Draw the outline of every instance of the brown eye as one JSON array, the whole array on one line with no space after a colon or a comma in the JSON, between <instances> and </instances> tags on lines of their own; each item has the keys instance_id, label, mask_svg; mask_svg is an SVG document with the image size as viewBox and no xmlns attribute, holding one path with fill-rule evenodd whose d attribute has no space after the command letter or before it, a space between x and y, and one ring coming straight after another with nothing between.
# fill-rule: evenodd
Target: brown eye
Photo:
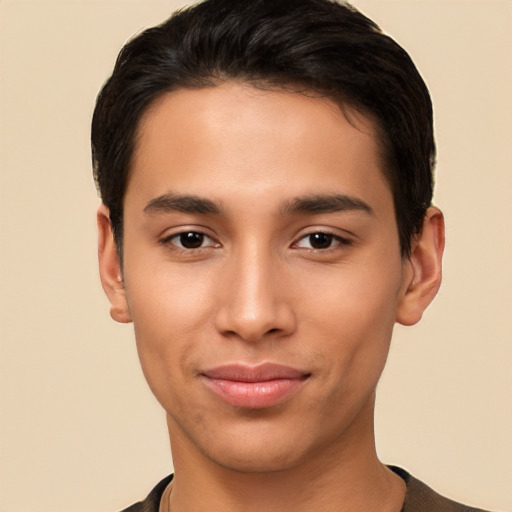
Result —
<instances>
[{"instance_id":1,"label":"brown eye","mask_svg":"<svg viewBox=\"0 0 512 512\"><path fill-rule=\"evenodd\" d=\"M215 242L212 238L202 232L194 231L184 231L167 237L160 242L172 249L173 248L189 251L206 248L214 248L219 247L219 244Z\"/></svg>"},{"instance_id":2,"label":"brown eye","mask_svg":"<svg viewBox=\"0 0 512 512\"><path fill-rule=\"evenodd\" d=\"M205 239L205 235L201 233L195 232L186 232L180 234L177 238L178 238L180 246L186 249L196 249L202 247Z\"/></svg>"},{"instance_id":3,"label":"brown eye","mask_svg":"<svg viewBox=\"0 0 512 512\"><path fill-rule=\"evenodd\" d=\"M328 233L315 233L308 236L308 240L310 245L313 249L326 249L331 247L334 236Z\"/></svg>"},{"instance_id":4,"label":"brown eye","mask_svg":"<svg viewBox=\"0 0 512 512\"><path fill-rule=\"evenodd\" d=\"M335 248L339 246L347 246L351 244L350 240L341 237L328 232L323 232L319 231L305 235L295 244L295 247L317 251L321 251Z\"/></svg>"}]
</instances>

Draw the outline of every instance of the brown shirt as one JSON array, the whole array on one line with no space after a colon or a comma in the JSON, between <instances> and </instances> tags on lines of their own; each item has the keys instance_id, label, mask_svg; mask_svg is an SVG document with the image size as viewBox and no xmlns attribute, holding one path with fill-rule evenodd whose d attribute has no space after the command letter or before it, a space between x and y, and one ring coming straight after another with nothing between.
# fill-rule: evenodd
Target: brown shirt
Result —
<instances>
[{"instance_id":1,"label":"brown shirt","mask_svg":"<svg viewBox=\"0 0 512 512\"><path fill-rule=\"evenodd\" d=\"M463 505L441 496L426 485L413 477L408 473L400 468L394 467L389 467L396 473L406 482L406 494L404 503L401 512L488 512L479 509ZM161 498L165 489L172 479L172 474L159 483L151 492L145 500L137 503L123 510L122 512L158 512Z\"/></svg>"},{"instance_id":2,"label":"brown shirt","mask_svg":"<svg viewBox=\"0 0 512 512\"><path fill-rule=\"evenodd\" d=\"M403 478L406 483L406 493L403 507L401 512L488 512L483 510L457 503L438 494L425 484L413 477L403 469L389 466L393 471Z\"/></svg>"}]
</instances>

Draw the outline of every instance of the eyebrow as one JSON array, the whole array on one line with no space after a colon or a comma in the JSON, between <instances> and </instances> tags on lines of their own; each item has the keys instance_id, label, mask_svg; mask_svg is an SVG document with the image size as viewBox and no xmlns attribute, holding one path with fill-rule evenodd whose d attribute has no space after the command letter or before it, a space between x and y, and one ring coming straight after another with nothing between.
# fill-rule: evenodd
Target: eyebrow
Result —
<instances>
[{"instance_id":1,"label":"eyebrow","mask_svg":"<svg viewBox=\"0 0 512 512\"><path fill-rule=\"evenodd\" d=\"M144 209L144 213L148 214L163 213L179 212L197 214L203 214L222 215L222 205L211 200L192 195L183 195L170 193L166 193L149 201Z\"/></svg>"},{"instance_id":2,"label":"eyebrow","mask_svg":"<svg viewBox=\"0 0 512 512\"><path fill-rule=\"evenodd\" d=\"M310 214L333 213L343 211L361 211L374 216L374 211L369 204L359 198L343 194L328 194L326 195L318 195L299 197L285 203L281 210L281 214L284 216L300 213Z\"/></svg>"},{"instance_id":3,"label":"eyebrow","mask_svg":"<svg viewBox=\"0 0 512 512\"><path fill-rule=\"evenodd\" d=\"M281 216L289 216L300 213L309 214L331 213L343 211L362 211L373 216L374 212L369 204L358 198L343 194L327 194L325 195L317 195L298 197L284 203L280 209ZM222 215L223 211L221 204L208 199L193 195L185 195L170 193L166 193L149 201L144 209L144 213L148 214L180 212L184 213L199 214Z\"/></svg>"}]
</instances>

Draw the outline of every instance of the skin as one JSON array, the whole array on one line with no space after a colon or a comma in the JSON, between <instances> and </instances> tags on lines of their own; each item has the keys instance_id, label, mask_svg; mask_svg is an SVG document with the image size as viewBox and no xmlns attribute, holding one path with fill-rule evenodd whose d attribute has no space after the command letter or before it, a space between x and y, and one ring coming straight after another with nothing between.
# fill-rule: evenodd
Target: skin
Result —
<instances>
[{"instance_id":1,"label":"skin","mask_svg":"<svg viewBox=\"0 0 512 512\"><path fill-rule=\"evenodd\" d=\"M373 415L376 385L386 362L394 323L415 324L439 289L444 233L442 214L431 207L409 258L401 258L392 194L384 176L374 125L370 119L349 109L350 122L331 100L286 92L256 90L249 85L228 82L216 87L168 93L151 106L142 119L124 205L124 262L121 270L105 206L98 210L100 274L117 322L133 321L141 364L150 387L166 411L176 477L161 509L171 505L173 512L210 510L325 511L363 510L400 511L404 496L404 483L379 462L374 447ZM201 376L205 369L232 362L254 365L269 361L297 368L308 377L301 386L277 405L257 409L234 407L212 393ZM198 248L184 248L181 233L194 233Z\"/></svg>"}]
</instances>

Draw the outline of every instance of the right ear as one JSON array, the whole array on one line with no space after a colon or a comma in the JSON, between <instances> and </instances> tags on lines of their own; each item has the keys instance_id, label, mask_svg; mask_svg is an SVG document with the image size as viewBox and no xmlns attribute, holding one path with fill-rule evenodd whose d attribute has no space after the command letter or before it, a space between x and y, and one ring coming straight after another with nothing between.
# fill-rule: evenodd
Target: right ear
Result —
<instances>
[{"instance_id":1,"label":"right ear","mask_svg":"<svg viewBox=\"0 0 512 512\"><path fill-rule=\"evenodd\" d=\"M131 322L131 318L126 298L126 294L120 260L116 245L114 239L112 228L110 221L110 213L108 208L102 203L97 212L98 238L98 255L100 276L103 288L111 305L110 315L116 321L122 323L127 323Z\"/></svg>"}]
</instances>

